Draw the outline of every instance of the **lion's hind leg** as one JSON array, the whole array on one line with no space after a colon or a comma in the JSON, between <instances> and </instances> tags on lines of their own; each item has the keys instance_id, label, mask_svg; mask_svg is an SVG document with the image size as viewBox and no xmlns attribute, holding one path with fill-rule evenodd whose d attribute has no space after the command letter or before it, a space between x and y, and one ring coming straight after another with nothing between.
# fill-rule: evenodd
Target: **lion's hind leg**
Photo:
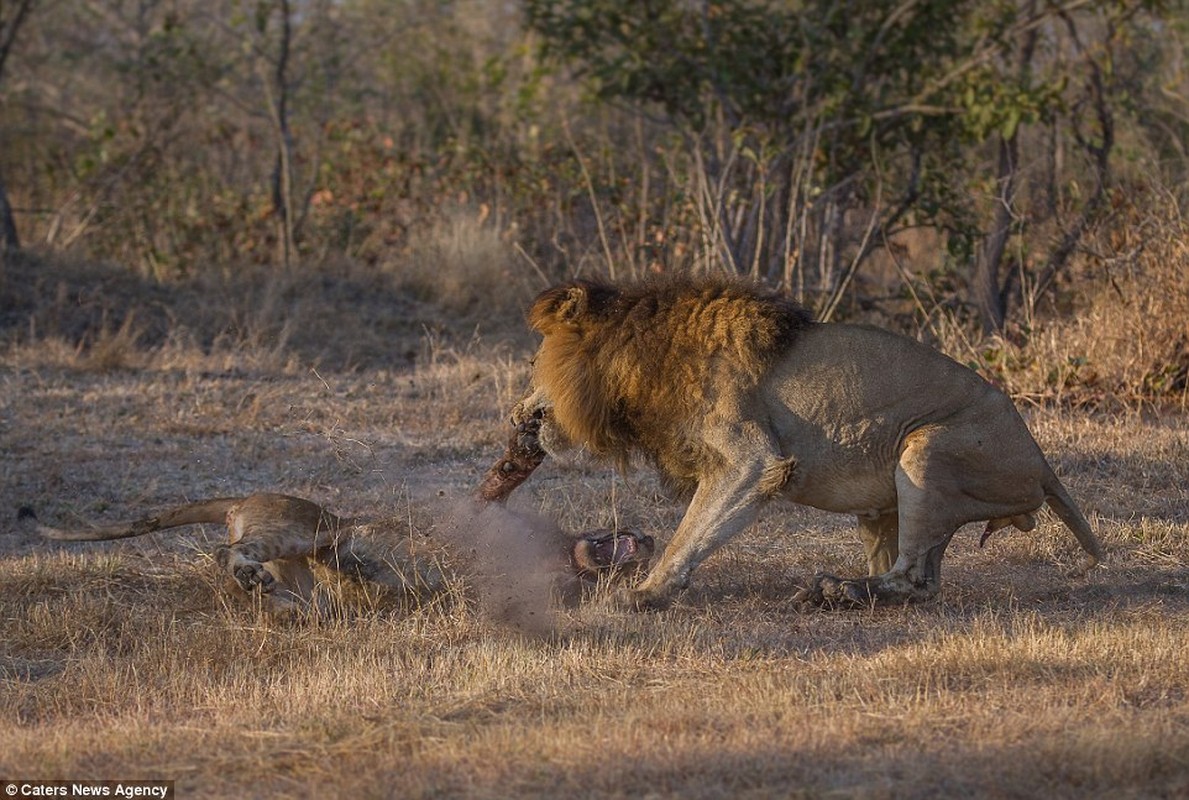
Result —
<instances>
[{"instance_id":1,"label":"lion's hind leg","mask_svg":"<svg viewBox=\"0 0 1189 800\"><path fill-rule=\"evenodd\" d=\"M899 555L899 519L896 510L874 516L859 515L858 527L868 566L868 578L846 579L826 573L817 573L809 587L800 591L794 596L796 601L807 604L830 606L840 605L851 606L869 605L875 596L872 579L890 572Z\"/></svg>"},{"instance_id":2,"label":"lion's hind leg","mask_svg":"<svg viewBox=\"0 0 1189 800\"><path fill-rule=\"evenodd\" d=\"M862 541L868 565L868 576L874 576L889 572L899 555L899 521L896 509L876 516L859 516L858 521L860 537Z\"/></svg>"},{"instance_id":3,"label":"lion's hind leg","mask_svg":"<svg viewBox=\"0 0 1189 800\"><path fill-rule=\"evenodd\" d=\"M829 607L861 607L881 603L904 603L930 599L939 592L941 560L946 548L959 525L951 519L934 517L929 511L932 505L910 492L901 495L898 520L899 535L896 549L888 547L885 539L865 539L865 544L876 544L875 552L869 551L869 576L856 578L845 578L823 573L815 575L809 586L797 593L794 598L798 602ZM892 552L896 552L895 560L888 564ZM887 568L880 572L875 571L885 564Z\"/></svg>"},{"instance_id":4,"label":"lion's hind leg","mask_svg":"<svg viewBox=\"0 0 1189 800\"><path fill-rule=\"evenodd\" d=\"M890 548L882 544L892 526L890 519L868 525L864 533L865 544L870 544L869 577L848 579L825 574L816 575L809 587L796 594L797 601L824 606L861 606L876 603L900 603L931 599L939 590L942 558L952 536L965 521L963 510L969 501L948 450L945 431L918 431L907 439L895 472L895 482L897 494L896 527L898 531L895 560L887 566ZM875 572L886 565L886 570Z\"/></svg>"},{"instance_id":5,"label":"lion's hind leg","mask_svg":"<svg viewBox=\"0 0 1189 800\"><path fill-rule=\"evenodd\" d=\"M959 527L967 522L989 520L992 529L1010 524L1025 530L1035 525L1034 511L1045 501L1041 480L1044 464L1035 448L1021 447L1012 449L1023 454L1009 463L992 457L989 448L999 433L1004 438L1021 434L1018 430L986 431L977 426L931 427L916 431L906 438L895 474L899 530L897 559L886 572L859 580L843 581L826 576L812 587L808 600L854 604L865 602L903 602L927 599L937 595L941 585L941 562L948 543Z\"/></svg>"}]
</instances>

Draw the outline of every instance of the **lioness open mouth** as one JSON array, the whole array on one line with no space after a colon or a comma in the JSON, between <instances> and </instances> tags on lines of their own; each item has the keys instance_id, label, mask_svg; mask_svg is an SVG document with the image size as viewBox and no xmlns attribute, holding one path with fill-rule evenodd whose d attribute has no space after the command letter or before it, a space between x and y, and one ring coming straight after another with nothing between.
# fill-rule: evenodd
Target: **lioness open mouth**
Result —
<instances>
[{"instance_id":1,"label":"lioness open mouth","mask_svg":"<svg viewBox=\"0 0 1189 800\"><path fill-rule=\"evenodd\" d=\"M588 539L593 548L593 554L597 563L612 567L620 565L633 558L639 550L638 540L634 534L614 532Z\"/></svg>"},{"instance_id":2,"label":"lioness open mouth","mask_svg":"<svg viewBox=\"0 0 1189 800\"><path fill-rule=\"evenodd\" d=\"M623 574L646 570L655 548L653 537L628 530L593 531L584 535L575 542L571 551L571 564L579 576L589 579L596 579L600 573Z\"/></svg>"}]
</instances>

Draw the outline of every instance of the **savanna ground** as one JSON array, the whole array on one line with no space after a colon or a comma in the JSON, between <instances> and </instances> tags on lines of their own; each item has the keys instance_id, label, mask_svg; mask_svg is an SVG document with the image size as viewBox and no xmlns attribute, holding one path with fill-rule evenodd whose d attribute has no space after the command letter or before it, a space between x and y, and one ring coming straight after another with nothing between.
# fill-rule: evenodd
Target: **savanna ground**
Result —
<instances>
[{"instance_id":1,"label":"savanna ground","mask_svg":"<svg viewBox=\"0 0 1189 800\"><path fill-rule=\"evenodd\" d=\"M611 613L596 601L560 615L547 636L477 613L465 590L411 607L355 592L340 619L281 621L223 587L209 555L224 533L212 525L108 544L50 544L16 522L16 507L27 504L50 522L125 520L188 499L275 489L315 499L342 513L409 520L395 535L414 535L469 494L505 441L507 411L525 383L533 341L514 312L463 318L411 299L374 274L243 275L229 284L142 284L124 272L18 258L7 271L8 335L0 364L0 598L0 778L176 779L179 796L432 796L1189 797L1189 423L1182 412L1023 404L1030 427L1109 549L1110 563L1082 579L1066 575L1078 558L1072 536L1048 515L1034 533L998 532L980 550L975 526L960 532L948 550L943 597L921 605L856 611L802 611L790 600L795 587L818 570L858 574L864 567L852 520L780 504L706 564L681 602L664 614ZM512 499L512 508L544 514L571 531L618 522L667 538L683 509L659 494L651 475L547 462ZM78 346L80 329L107 331Z\"/></svg>"}]
</instances>

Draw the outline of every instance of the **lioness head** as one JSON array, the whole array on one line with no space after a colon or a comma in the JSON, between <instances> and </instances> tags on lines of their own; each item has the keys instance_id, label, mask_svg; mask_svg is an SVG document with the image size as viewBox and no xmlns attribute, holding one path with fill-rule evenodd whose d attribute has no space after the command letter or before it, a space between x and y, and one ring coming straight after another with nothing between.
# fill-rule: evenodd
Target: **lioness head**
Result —
<instances>
[{"instance_id":1,"label":"lioness head","mask_svg":"<svg viewBox=\"0 0 1189 800\"><path fill-rule=\"evenodd\" d=\"M597 580L600 574L606 574L616 579L630 578L646 572L655 549L654 537L627 530L599 530L586 534L574 542L571 551L571 565L578 576L590 580Z\"/></svg>"}]
</instances>

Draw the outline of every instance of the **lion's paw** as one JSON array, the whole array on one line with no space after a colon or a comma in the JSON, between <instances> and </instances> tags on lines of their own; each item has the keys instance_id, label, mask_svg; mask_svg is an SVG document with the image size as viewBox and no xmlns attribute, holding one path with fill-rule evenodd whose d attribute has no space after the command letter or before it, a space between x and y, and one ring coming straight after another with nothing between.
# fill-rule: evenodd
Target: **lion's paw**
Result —
<instances>
[{"instance_id":1,"label":"lion's paw","mask_svg":"<svg viewBox=\"0 0 1189 800\"><path fill-rule=\"evenodd\" d=\"M937 586L913 582L903 575L889 573L884 575L852 579L845 579L823 573L815 575L809 586L794 594L794 601L803 606L816 606L830 609L870 607L877 604L900 604L930 600L937 595Z\"/></svg>"},{"instance_id":2,"label":"lion's paw","mask_svg":"<svg viewBox=\"0 0 1189 800\"><path fill-rule=\"evenodd\" d=\"M275 588L277 579L259 562L250 560L225 545L217 548L214 555L217 564L229 573L243 591L250 592L258 588L263 594L271 593Z\"/></svg>"},{"instance_id":3,"label":"lion's paw","mask_svg":"<svg viewBox=\"0 0 1189 800\"><path fill-rule=\"evenodd\" d=\"M851 608L869 606L877 596L870 581L862 579L850 580L824 573L817 573L808 586L798 591L793 597L794 602L804 606L814 606L828 608Z\"/></svg>"},{"instance_id":4,"label":"lion's paw","mask_svg":"<svg viewBox=\"0 0 1189 800\"><path fill-rule=\"evenodd\" d=\"M672 595L668 594L659 595L638 589L621 588L610 595L610 604L615 610L635 612L655 612L667 610L672 605Z\"/></svg>"}]
</instances>

